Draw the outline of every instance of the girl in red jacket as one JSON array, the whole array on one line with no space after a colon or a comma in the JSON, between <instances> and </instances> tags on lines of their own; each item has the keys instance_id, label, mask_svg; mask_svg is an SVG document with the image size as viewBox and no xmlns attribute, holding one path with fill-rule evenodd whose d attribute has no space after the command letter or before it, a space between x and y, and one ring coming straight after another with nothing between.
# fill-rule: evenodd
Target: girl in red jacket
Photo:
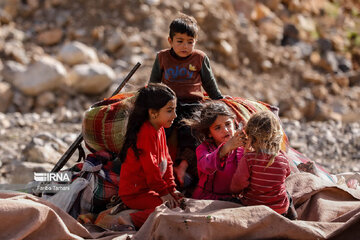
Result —
<instances>
[{"instance_id":1,"label":"girl in red jacket","mask_svg":"<svg viewBox=\"0 0 360 240\"><path fill-rule=\"evenodd\" d=\"M120 156L123 161L120 174L119 191L119 195L125 205L132 209L141 210L129 215L135 227L140 228L155 208L165 202L169 208L173 208L179 205L179 201L180 193L175 190L175 185L173 173L172 161L168 150L164 128L169 128L176 117L176 98L175 94L170 88L163 84L151 84L140 89L132 111L129 117L128 124L123 147Z\"/></svg>"}]
</instances>

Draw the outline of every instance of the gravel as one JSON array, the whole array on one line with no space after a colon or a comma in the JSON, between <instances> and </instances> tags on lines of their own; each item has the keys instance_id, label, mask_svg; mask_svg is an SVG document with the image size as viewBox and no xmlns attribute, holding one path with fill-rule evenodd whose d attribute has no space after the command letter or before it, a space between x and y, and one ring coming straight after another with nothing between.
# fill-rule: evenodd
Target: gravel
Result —
<instances>
[{"instance_id":1,"label":"gravel","mask_svg":"<svg viewBox=\"0 0 360 240\"><path fill-rule=\"evenodd\" d=\"M360 122L344 123L332 121L324 122L299 122L299 121L283 119L282 121L284 129L290 141L291 146L308 157L312 160L320 164L332 173L338 173L352 171L360 171Z\"/></svg>"}]
</instances>

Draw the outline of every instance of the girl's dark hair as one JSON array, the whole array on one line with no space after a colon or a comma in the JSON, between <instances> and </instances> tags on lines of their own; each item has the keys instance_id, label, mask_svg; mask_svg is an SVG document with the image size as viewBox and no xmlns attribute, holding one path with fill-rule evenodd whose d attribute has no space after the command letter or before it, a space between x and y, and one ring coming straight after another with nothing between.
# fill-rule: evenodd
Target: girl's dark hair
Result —
<instances>
[{"instance_id":1,"label":"girl's dark hair","mask_svg":"<svg viewBox=\"0 0 360 240\"><path fill-rule=\"evenodd\" d=\"M137 135L141 127L149 118L148 110L151 109L158 110L165 106L170 100L176 99L175 92L165 85L160 83L149 83L149 85L143 87L138 90L136 99L132 110L129 116L128 122L127 129L124 142L122 149L120 153L120 159L124 162L127 152L128 148L132 148L136 156L138 159L141 152L141 149L138 149L136 145L137 143Z\"/></svg>"},{"instance_id":2,"label":"girl's dark hair","mask_svg":"<svg viewBox=\"0 0 360 240\"><path fill-rule=\"evenodd\" d=\"M199 142L207 141L210 142L212 141L209 136L210 132L209 127L214 123L218 116L227 116L235 120L236 116L225 103L216 100L212 100L212 101L204 103L200 109L194 113L192 119L183 119L182 123L191 127L192 132Z\"/></svg>"},{"instance_id":3,"label":"girl's dark hair","mask_svg":"<svg viewBox=\"0 0 360 240\"><path fill-rule=\"evenodd\" d=\"M198 30L197 21L192 17L185 14L181 13L179 17L178 17L172 21L169 28L170 28L169 37L173 40L174 35L177 33L186 33L187 35L192 37L196 39L198 34Z\"/></svg>"}]
</instances>

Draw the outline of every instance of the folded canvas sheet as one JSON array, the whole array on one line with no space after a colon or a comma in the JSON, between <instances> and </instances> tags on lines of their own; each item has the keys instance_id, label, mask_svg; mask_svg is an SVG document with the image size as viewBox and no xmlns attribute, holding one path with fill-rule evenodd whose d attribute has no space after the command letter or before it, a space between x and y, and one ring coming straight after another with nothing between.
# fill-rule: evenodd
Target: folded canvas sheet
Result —
<instances>
[{"instance_id":1,"label":"folded canvas sheet","mask_svg":"<svg viewBox=\"0 0 360 240\"><path fill-rule=\"evenodd\" d=\"M89 231L64 211L46 200L28 194L10 191L0 191L0 219L2 219L0 226L0 240L18 240L22 239L33 240L47 239L45 240L74 239L100 239L105 240L117 238L118 240L127 239L127 236L131 236L136 232L118 232L106 231L89 225Z\"/></svg>"},{"instance_id":2,"label":"folded canvas sheet","mask_svg":"<svg viewBox=\"0 0 360 240\"><path fill-rule=\"evenodd\" d=\"M231 202L187 199L187 207L184 211L179 208L169 209L164 205L159 206L138 232L119 232L105 231L95 226L84 227L66 213L54 205L31 195L13 192L0 192L0 216L4 220L0 226L0 239L116 239L120 240L129 238L142 240L147 239L276 239L282 238L291 239L360 239L360 190L349 189L345 185L339 186L308 173L297 173L291 175L286 182L288 190L292 195L300 219L292 222L265 206L255 206L245 207Z\"/></svg>"},{"instance_id":3,"label":"folded canvas sheet","mask_svg":"<svg viewBox=\"0 0 360 240\"><path fill-rule=\"evenodd\" d=\"M171 210L162 205L158 207L135 236L134 239L174 239L174 235L178 239L269 239L273 238L298 239L325 239L330 238L341 239L348 234L353 239L360 239L360 230L359 226L360 218L360 191L336 185L308 173L298 173L290 176L287 180L287 188L292 195L299 215L299 220L291 221L276 213L268 207L260 206L243 207L233 203L218 201L188 200L188 209L184 211L177 209Z\"/></svg>"}]
</instances>

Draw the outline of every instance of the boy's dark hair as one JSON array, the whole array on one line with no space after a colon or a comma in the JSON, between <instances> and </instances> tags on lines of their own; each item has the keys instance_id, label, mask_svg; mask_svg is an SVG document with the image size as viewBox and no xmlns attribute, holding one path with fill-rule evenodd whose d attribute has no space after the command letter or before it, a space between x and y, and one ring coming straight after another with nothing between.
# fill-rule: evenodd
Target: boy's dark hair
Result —
<instances>
[{"instance_id":1,"label":"boy's dark hair","mask_svg":"<svg viewBox=\"0 0 360 240\"><path fill-rule=\"evenodd\" d=\"M138 159L141 152L141 149L138 149L136 145L137 143L137 135L141 127L149 118L148 110L151 109L158 110L165 106L170 100L176 99L176 96L173 90L161 83L149 83L147 86L143 87L138 90L136 99L132 110L129 116L128 122L127 129L124 142L122 149L120 153L120 159L124 162L127 152L128 148L132 148L136 156Z\"/></svg>"},{"instance_id":2,"label":"boy's dark hair","mask_svg":"<svg viewBox=\"0 0 360 240\"><path fill-rule=\"evenodd\" d=\"M201 108L196 112L194 114L192 119L186 119L182 121L186 125L190 126L193 132L197 139L200 143L206 141L211 142L211 139L209 137L210 132L209 128L216 120L218 116L227 116L235 120L236 116L235 115L226 104L221 101L214 100L203 104Z\"/></svg>"},{"instance_id":3,"label":"boy's dark hair","mask_svg":"<svg viewBox=\"0 0 360 240\"><path fill-rule=\"evenodd\" d=\"M192 37L196 39L198 34L198 30L197 21L192 17L182 13L181 12L180 16L173 20L170 25L170 30L169 35L172 40L174 36L177 33L186 33L187 35Z\"/></svg>"}]
</instances>

